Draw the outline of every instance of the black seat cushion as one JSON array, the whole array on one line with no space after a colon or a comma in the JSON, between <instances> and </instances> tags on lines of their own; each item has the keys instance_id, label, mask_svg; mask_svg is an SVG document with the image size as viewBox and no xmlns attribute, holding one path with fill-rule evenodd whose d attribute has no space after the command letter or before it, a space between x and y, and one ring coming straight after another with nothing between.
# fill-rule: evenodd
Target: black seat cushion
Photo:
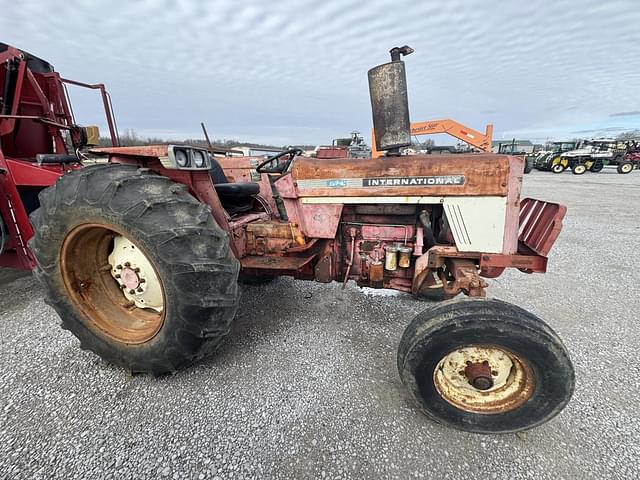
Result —
<instances>
[{"instance_id":1,"label":"black seat cushion","mask_svg":"<svg viewBox=\"0 0 640 480\"><path fill-rule=\"evenodd\" d=\"M259 184L253 182L233 183L229 183L222 166L212 157L212 165L209 173L214 187L225 209L231 214L252 210L253 202L252 196L258 194L260 190Z\"/></svg>"},{"instance_id":2,"label":"black seat cushion","mask_svg":"<svg viewBox=\"0 0 640 480\"><path fill-rule=\"evenodd\" d=\"M258 194L260 190L260 187L258 183L250 182L245 182L241 183L227 183L215 184L214 187L219 196L230 198L246 198Z\"/></svg>"}]
</instances>

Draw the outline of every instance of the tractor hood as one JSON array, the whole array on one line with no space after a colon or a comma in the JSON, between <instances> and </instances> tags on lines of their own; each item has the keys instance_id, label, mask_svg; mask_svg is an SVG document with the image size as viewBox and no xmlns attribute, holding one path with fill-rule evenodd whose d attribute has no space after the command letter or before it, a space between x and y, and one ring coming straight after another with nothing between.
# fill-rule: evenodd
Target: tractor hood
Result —
<instances>
[{"instance_id":1,"label":"tractor hood","mask_svg":"<svg viewBox=\"0 0 640 480\"><path fill-rule=\"evenodd\" d=\"M112 155L144 157L167 157L169 144L162 144L160 145L132 146L124 147L115 147L91 148L90 153L101 155Z\"/></svg>"},{"instance_id":2,"label":"tractor hood","mask_svg":"<svg viewBox=\"0 0 640 480\"><path fill-rule=\"evenodd\" d=\"M582 156L589 155L594 151L590 148L583 148L581 149L577 149L565 152L561 155L566 156Z\"/></svg>"},{"instance_id":3,"label":"tractor hood","mask_svg":"<svg viewBox=\"0 0 640 480\"><path fill-rule=\"evenodd\" d=\"M348 159L325 159L321 161L300 157L295 161L292 170L292 178L299 197L352 196L507 196L509 182L521 183L523 171L523 159L513 156L489 154L469 154L467 155L447 155L445 160L438 156L424 155L417 155L358 160Z\"/></svg>"}]
</instances>

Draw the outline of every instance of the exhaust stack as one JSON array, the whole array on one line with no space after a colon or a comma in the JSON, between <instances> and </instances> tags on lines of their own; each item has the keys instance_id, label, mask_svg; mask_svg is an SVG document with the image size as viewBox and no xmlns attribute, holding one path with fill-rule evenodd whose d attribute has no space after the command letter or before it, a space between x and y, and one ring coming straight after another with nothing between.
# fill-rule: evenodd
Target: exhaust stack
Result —
<instances>
[{"instance_id":1,"label":"exhaust stack","mask_svg":"<svg viewBox=\"0 0 640 480\"><path fill-rule=\"evenodd\" d=\"M374 127L376 148L380 151L386 150L388 155L400 155L400 148L410 146L411 142L406 75L404 62L400 60L401 56L408 55L414 51L410 46L396 47L390 50L391 62L377 66L368 71L368 77Z\"/></svg>"}]
</instances>

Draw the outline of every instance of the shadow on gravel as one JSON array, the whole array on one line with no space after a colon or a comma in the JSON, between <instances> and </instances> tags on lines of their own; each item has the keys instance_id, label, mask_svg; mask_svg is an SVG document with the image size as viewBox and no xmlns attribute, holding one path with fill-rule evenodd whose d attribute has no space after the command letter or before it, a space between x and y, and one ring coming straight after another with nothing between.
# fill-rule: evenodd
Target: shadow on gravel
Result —
<instances>
[{"instance_id":1,"label":"shadow on gravel","mask_svg":"<svg viewBox=\"0 0 640 480\"><path fill-rule=\"evenodd\" d=\"M42 291L40 287L36 282L30 271L5 268L0 268L0 291L2 291L0 298L0 313L6 313L21 308L26 305L34 298L42 297Z\"/></svg>"},{"instance_id":2,"label":"shadow on gravel","mask_svg":"<svg viewBox=\"0 0 640 480\"><path fill-rule=\"evenodd\" d=\"M201 363L208 364L224 357L237 349L239 343L245 348L251 348L257 344L281 335L295 323L291 318L290 312L300 308L302 304L311 301L312 297L310 290L305 288L305 282L284 278L278 278L269 283L261 285L241 285L241 296L239 306L229 334L217 352L213 356Z\"/></svg>"},{"instance_id":3,"label":"shadow on gravel","mask_svg":"<svg viewBox=\"0 0 640 480\"><path fill-rule=\"evenodd\" d=\"M31 272L22 270L13 269L0 267L0 287L4 287L12 282L17 279L27 277L31 275Z\"/></svg>"}]
</instances>

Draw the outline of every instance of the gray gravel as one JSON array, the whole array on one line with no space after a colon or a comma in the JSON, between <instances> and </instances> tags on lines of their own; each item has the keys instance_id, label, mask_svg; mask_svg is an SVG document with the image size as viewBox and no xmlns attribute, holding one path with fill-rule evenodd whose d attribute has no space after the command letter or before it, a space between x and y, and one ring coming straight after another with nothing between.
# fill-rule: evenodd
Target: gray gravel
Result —
<instances>
[{"instance_id":1,"label":"gray gravel","mask_svg":"<svg viewBox=\"0 0 640 480\"><path fill-rule=\"evenodd\" d=\"M233 332L217 357L168 378L134 377L81 350L75 338L59 328L56 314L42 302L42 290L29 275L1 272L3 294L0 302L0 476L4 478L387 478L544 479L573 478L638 478L640 450L639 418L640 364L636 359L639 343L640 239L640 171L624 176L607 169L603 173L579 176L534 172L525 179L526 194L566 203L570 209L547 275L529 276L513 271L492 282L490 295L522 305L548 321L564 340L572 354L577 374L577 389L571 404L553 421L523 435L483 436L454 431L427 420L412 407L394 368L396 347L406 323L425 306L406 295L363 292L351 284L347 289L281 279L265 287L246 287Z\"/></svg>"}]
</instances>

